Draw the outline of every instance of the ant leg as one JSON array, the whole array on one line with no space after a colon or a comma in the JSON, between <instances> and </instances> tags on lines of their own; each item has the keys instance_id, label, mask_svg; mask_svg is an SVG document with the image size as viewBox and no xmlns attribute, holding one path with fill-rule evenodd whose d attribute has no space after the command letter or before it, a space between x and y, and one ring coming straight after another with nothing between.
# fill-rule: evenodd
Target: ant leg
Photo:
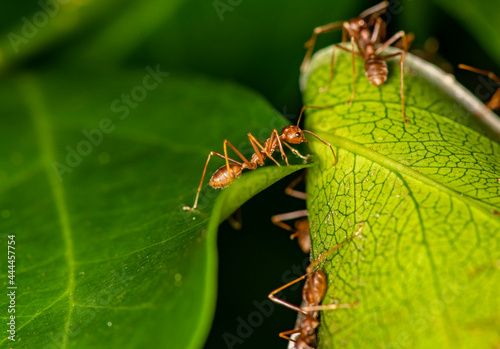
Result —
<instances>
[{"instance_id":1,"label":"ant leg","mask_svg":"<svg viewBox=\"0 0 500 349\"><path fill-rule=\"evenodd\" d=\"M241 207L239 207L236 211L231 214L227 219L228 223L232 226L232 228L236 230L240 230L242 227L242 216Z\"/></svg>"},{"instance_id":2,"label":"ant leg","mask_svg":"<svg viewBox=\"0 0 500 349\"><path fill-rule=\"evenodd\" d=\"M286 339L292 342L296 342L297 341L288 336L295 334L296 333L300 333L301 331L301 329L294 329L292 330L284 331L279 333L279 337L282 338Z\"/></svg>"},{"instance_id":3,"label":"ant leg","mask_svg":"<svg viewBox=\"0 0 500 349\"><path fill-rule=\"evenodd\" d=\"M330 66L330 74L328 82L326 86L320 88L319 91L321 93L325 91L329 90L334 73L335 57L335 48L338 47L338 44L334 44L332 48Z\"/></svg>"},{"instance_id":4,"label":"ant leg","mask_svg":"<svg viewBox=\"0 0 500 349\"><path fill-rule=\"evenodd\" d=\"M224 155L216 152L211 152L207 158L200 183L197 193L195 201L193 207L185 206L182 208L185 210L194 210L197 206L198 201L204 178L209 161L212 155L218 156L226 160L226 165L229 173L231 177L234 177L232 168L229 166L229 162L235 163L239 165L240 167L244 164L228 157L227 150L227 145L242 159L247 168L251 169L255 168L254 164L248 161L226 138L223 144L224 151ZM263 159L261 154L257 150L252 142L253 135L249 134L252 138L250 140L253 146L263 163ZM275 159L269 154L267 155L280 166ZM256 143L260 146L258 142Z\"/></svg>"},{"instance_id":5,"label":"ant leg","mask_svg":"<svg viewBox=\"0 0 500 349\"><path fill-rule=\"evenodd\" d=\"M377 18L376 21L373 31L372 36L370 40L372 42L376 42L379 40L380 36L380 31L382 23L382 19L381 18Z\"/></svg>"},{"instance_id":6,"label":"ant leg","mask_svg":"<svg viewBox=\"0 0 500 349\"><path fill-rule=\"evenodd\" d=\"M269 299L276 303L280 304L288 308L307 315L307 312L302 308L287 302L279 298L275 297L275 294L304 279L314 272L315 267L324 259L347 242L358 236L362 229L363 222L359 224L360 227L357 232L350 237L346 239L342 242L338 244L330 250L324 254L319 256L319 258L308 266L305 274L273 291L268 295Z\"/></svg>"},{"instance_id":7,"label":"ant leg","mask_svg":"<svg viewBox=\"0 0 500 349\"><path fill-rule=\"evenodd\" d=\"M274 224L288 231L293 232L290 236L291 241L292 239L297 238L299 246L304 253L309 253L311 249L311 241L309 233L309 224L307 218L303 218L295 221L295 228L293 228L287 224L282 221L289 220L303 217L307 217L308 213L307 209L304 210L296 211L272 216L271 219Z\"/></svg>"},{"instance_id":8,"label":"ant leg","mask_svg":"<svg viewBox=\"0 0 500 349\"><path fill-rule=\"evenodd\" d=\"M256 169L256 164L255 166L244 157L230 142L226 139L224 141L224 152L226 159L226 165L228 169L229 174L233 177L233 173L231 168L229 166L227 152L227 144L244 162L245 166L249 169Z\"/></svg>"},{"instance_id":9,"label":"ant leg","mask_svg":"<svg viewBox=\"0 0 500 349\"><path fill-rule=\"evenodd\" d=\"M353 38L355 43L358 49L358 53L356 53L362 57L366 56L365 55L365 52L362 45L360 44L357 33L352 30L349 25L348 22L344 22L344 28L348 33L351 38L351 45L352 43ZM350 52L350 50L346 49L344 49L348 52Z\"/></svg>"},{"instance_id":10,"label":"ant leg","mask_svg":"<svg viewBox=\"0 0 500 349\"><path fill-rule=\"evenodd\" d=\"M270 300L278 304L280 304L288 308L296 311L305 315L307 315L307 312L303 310L299 307L290 303L287 302L279 298L275 297L275 294L306 278L310 273L307 273L292 281L271 292L268 296Z\"/></svg>"},{"instance_id":11,"label":"ant leg","mask_svg":"<svg viewBox=\"0 0 500 349\"><path fill-rule=\"evenodd\" d=\"M397 53L378 57L385 60L386 59L400 55L401 59L400 58L401 78L401 84L400 88L401 104L402 116L405 123L410 123L410 121L406 119L405 115L404 102L404 79L403 81L404 73L404 69L403 64L404 58L404 54L403 52L399 52Z\"/></svg>"},{"instance_id":12,"label":"ant leg","mask_svg":"<svg viewBox=\"0 0 500 349\"><path fill-rule=\"evenodd\" d=\"M462 69L474 72L478 74L487 76L495 82L500 84L500 78L496 76L493 72L491 72L484 70L472 67L467 65L461 64L458 65L459 69Z\"/></svg>"},{"instance_id":13,"label":"ant leg","mask_svg":"<svg viewBox=\"0 0 500 349\"><path fill-rule=\"evenodd\" d=\"M300 248L306 253L309 253L311 244L309 233L309 227L307 218L303 218L308 216L308 209L296 211L278 215L272 216L271 219L274 224L293 233L289 236L292 240L297 237ZM304 179L306 169L301 174L288 185L285 190L285 194L301 199L306 200L307 196L305 192L301 192L293 189L300 182ZM283 222L285 220L296 219L298 218L302 218L302 219L295 221L295 229Z\"/></svg>"},{"instance_id":14,"label":"ant leg","mask_svg":"<svg viewBox=\"0 0 500 349\"><path fill-rule=\"evenodd\" d=\"M293 153L297 156L305 160L306 159L310 156L308 155L304 156L294 148L289 145L288 143L284 142L283 144L290 149L291 152L292 150L292 154Z\"/></svg>"},{"instance_id":15,"label":"ant leg","mask_svg":"<svg viewBox=\"0 0 500 349\"><path fill-rule=\"evenodd\" d=\"M220 157L226 160L227 165L229 170L229 164L228 166L229 161L238 165L242 166L242 163L235 160L227 157L227 152L225 155L215 152L211 151L213 152L210 152L207 158L204 169L202 175L200 183L198 188L197 193L193 207L185 206L182 208L185 210L194 210L197 206L198 201L204 178L204 177L206 173L207 167L211 157L213 155Z\"/></svg>"},{"instance_id":16,"label":"ant leg","mask_svg":"<svg viewBox=\"0 0 500 349\"><path fill-rule=\"evenodd\" d=\"M489 109L494 110L496 110L500 108L500 87L494 94L488 103L486 103L486 105Z\"/></svg>"},{"instance_id":17,"label":"ant leg","mask_svg":"<svg viewBox=\"0 0 500 349\"><path fill-rule=\"evenodd\" d=\"M351 42L352 56L352 60L353 78L353 89L351 97L346 103L349 104L351 104L354 99L355 95L355 83L356 77L355 64L355 60L354 41L354 37L351 37Z\"/></svg>"},{"instance_id":18,"label":"ant leg","mask_svg":"<svg viewBox=\"0 0 500 349\"><path fill-rule=\"evenodd\" d=\"M287 166L289 166L289 163L288 158L285 153L283 149L282 142L276 129L275 128L272 132L271 136L269 139L269 144L273 144L275 139L278 143L282 159L286 161ZM259 152L254 144L258 145L265 154L270 158L279 166L281 166L280 165L272 156L269 151L262 146L254 136L249 133L248 135L251 143L255 150L257 154ZM285 143L294 153L299 151L297 151L289 146ZM302 155L298 154L302 157Z\"/></svg>"},{"instance_id":19,"label":"ant leg","mask_svg":"<svg viewBox=\"0 0 500 349\"><path fill-rule=\"evenodd\" d=\"M347 41L347 31L344 25L343 24L342 31L342 43L346 43Z\"/></svg>"},{"instance_id":20,"label":"ant leg","mask_svg":"<svg viewBox=\"0 0 500 349\"><path fill-rule=\"evenodd\" d=\"M393 57L399 54L401 58L400 62L401 72L401 90L400 88L402 116L405 123L411 123L405 118L404 103L404 84L403 80L404 72L404 57L408 49L407 44L407 39L404 31L399 31L378 48L375 53L377 55L384 51L386 48L394 43L401 38L403 45L403 52L398 53L384 56L380 57L381 59L385 59Z\"/></svg>"},{"instance_id":21,"label":"ant leg","mask_svg":"<svg viewBox=\"0 0 500 349\"><path fill-rule=\"evenodd\" d=\"M308 212L306 208L305 210L301 210L282 214L274 215L271 217L272 223L284 229L294 233L294 234L290 235L292 240L296 235L297 237L297 229L293 228L287 224L282 221L289 220L290 220L302 217L308 217Z\"/></svg>"},{"instance_id":22,"label":"ant leg","mask_svg":"<svg viewBox=\"0 0 500 349\"><path fill-rule=\"evenodd\" d=\"M259 163L262 167L264 164L264 158L261 153L260 151L264 151L264 152L268 158L269 157L272 161L276 163L278 167L282 167L281 166L274 158L259 142L251 133L248 133L247 135L252 146L255 152L259 159ZM257 146L260 147L261 150L258 149ZM273 130L273 132L275 131L277 130Z\"/></svg>"},{"instance_id":23,"label":"ant leg","mask_svg":"<svg viewBox=\"0 0 500 349\"><path fill-rule=\"evenodd\" d=\"M257 155L258 159L258 164L259 162L260 166L264 166L264 158L261 152L261 151L265 149L263 147L255 137L250 133L247 134L249 141L254 151L255 155ZM278 166L280 166L275 160L271 157L275 163L277 163ZM260 147L261 150L260 151L257 145ZM266 155L268 155L267 152Z\"/></svg>"},{"instance_id":24,"label":"ant leg","mask_svg":"<svg viewBox=\"0 0 500 349\"><path fill-rule=\"evenodd\" d=\"M403 40L403 50L406 54L407 50L406 39L406 36L404 31L399 31L390 38L385 42L375 51L375 55L379 55L382 52L388 47L390 46L398 40L401 39Z\"/></svg>"},{"instance_id":25,"label":"ant leg","mask_svg":"<svg viewBox=\"0 0 500 349\"><path fill-rule=\"evenodd\" d=\"M359 49L361 47L360 46L357 40L354 32L353 33L349 27L347 22L344 22L343 29L343 33L345 32L344 31L348 33L351 38L352 50L348 49L339 44L337 44L333 45L330 66L330 76L328 82L326 86L320 88L319 91L321 93L325 91L329 90L334 73L335 57L335 48L338 48L343 50L347 52L351 52L352 51L353 57L353 63L354 61L354 57L356 54L354 50L354 43L355 41ZM343 42L344 40L344 33L343 35Z\"/></svg>"},{"instance_id":26,"label":"ant leg","mask_svg":"<svg viewBox=\"0 0 500 349\"><path fill-rule=\"evenodd\" d=\"M499 84L500 84L500 78L498 77L492 72L472 67L467 65L461 64L457 66L461 69L462 69L474 72L478 74L487 76L488 77L495 82ZM489 109L494 110L500 108L500 89L498 89L494 94L490 100L486 105Z\"/></svg>"},{"instance_id":27,"label":"ant leg","mask_svg":"<svg viewBox=\"0 0 500 349\"><path fill-rule=\"evenodd\" d=\"M359 236L363 228L363 222L361 222L360 221L358 230L351 236L347 238L343 241L335 246L327 252L323 254L322 254L313 262L306 269L307 273L306 275L310 274L315 271L314 270L317 265L321 263L321 261L327 257L344 244L349 241Z\"/></svg>"},{"instance_id":28,"label":"ant leg","mask_svg":"<svg viewBox=\"0 0 500 349\"><path fill-rule=\"evenodd\" d=\"M375 43L379 43L384 42L386 41L387 31L387 24L382 20L380 24L380 32Z\"/></svg>"},{"instance_id":29,"label":"ant leg","mask_svg":"<svg viewBox=\"0 0 500 349\"><path fill-rule=\"evenodd\" d=\"M313 133L307 130L302 130L303 133L307 133L312 135L320 141L326 145L329 146L331 150L334 157L334 162L333 166L337 165L338 160L332 147L331 144L323 140L319 137ZM335 109L332 107L326 107L308 106L303 106L299 115L299 120L298 118L297 127L299 124L304 111L306 108L321 109Z\"/></svg>"},{"instance_id":30,"label":"ant leg","mask_svg":"<svg viewBox=\"0 0 500 349\"><path fill-rule=\"evenodd\" d=\"M382 2L362 12L359 16L359 18L365 18L371 15L371 18L377 17L381 15L382 13L386 11L386 9L389 5L389 1L382 1Z\"/></svg>"},{"instance_id":31,"label":"ant leg","mask_svg":"<svg viewBox=\"0 0 500 349\"><path fill-rule=\"evenodd\" d=\"M301 174L300 176L299 176L290 183L285 189L285 193L290 196L301 199L305 200L308 198L307 197L306 193L295 190L296 185L302 181L303 181L305 176L306 170L304 170Z\"/></svg>"},{"instance_id":32,"label":"ant leg","mask_svg":"<svg viewBox=\"0 0 500 349\"><path fill-rule=\"evenodd\" d=\"M313 52L316 41L319 34L329 33L339 29L342 26L343 22L334 22L329 24L322 26L314 28L312 36L304 45L308 50L301 65L300 69L303 73L307 67Z\"/></svg>"},{"instance_id":33,"label":"ant leg","mask_svg":"<svg viewBox=\"0 0 500 349\"><path fill-rule=\"evenodd\" d=\"M279 135L277 130L275 129L274 129L271 137L275 137L278 143L282 159L284 158L286 162L287 166L289 166L288 158L287 157L283 149L282 142ZM274 142L270 142L271 145Z\"/></svg>"},{"instance_id":34,"label":"ant leg","mask_svg":"<svg viewBox=\"0 0 500 349\"><path fill-rule=\"evenodd\" d=\"M320 141L326 145L329 146L332 152L332 154L334 158L334 162L333 166L336 166L338 159L336 155L331 144L325 141L313 133L307 130L302 130L302 132L307 133L312 135Z\"/></svg>"},{"instance_id":35,"label":"ant leg","mask_svg":"<svg viewBox=\"0 0 500 349\"><path fill-rule=\"evenodd\" d=\"M351 52L352 54L353 81L353 91L350 99L345 103L350 104L354 100L355 92L355 80L356 76L355 69L355 58L356 54L361 55L363 58L364 54L363 49L358 40L356 34L352 31L347 22L344 22L343 29L348 33L351 38L351 49L346 48L341 45L337 44L333 46L332 53L330 71L330 77L327 86L320 88L319 92L323 92L329 89L333 78L333 74L334 60L335 59L334 52L335 48L341 49L347 52ZM358 48L359 52L355 53L355 43Z\"/></svg>"},{"instance_id":36,"label":"ant leg","mask_svg":"<svg viewBox=\"0 0 500 349\"><path fill-rule=\"evenodd\" d=\"M406 53L408 50L412 45L415 39L415 34L411 32L405 35L406 37L406 44L407 46ZM397 42L392 46L399 49L404 50L403 43L401 42Z\"/></svg>"},{"instance_id":37,"label":"ant leg","mask_svg":"<svg viewBox=\"0 0 500 349\"><path fill-rule=\"evenodd\" d=\"M308 306L301 308L307 312L316 311L330 310L343 309L352 308L359 305L359 302L356 302L352 303L348 303L332 304L322 305Z\"/></svg>"},{"instance_id":38,"label":"ant leg","mask_svg":"<svg viewBox=\"0 0 500 349\"><path fill-rule=\"evenodd\" d=\"M310 106L303 106L299 115L298 122L297 121L297 126L299 126L300 121L303 114L305 110L305 109L309 108L316 109L335 109L332 107L328 107Z\"/></svg>"}]
</instances>

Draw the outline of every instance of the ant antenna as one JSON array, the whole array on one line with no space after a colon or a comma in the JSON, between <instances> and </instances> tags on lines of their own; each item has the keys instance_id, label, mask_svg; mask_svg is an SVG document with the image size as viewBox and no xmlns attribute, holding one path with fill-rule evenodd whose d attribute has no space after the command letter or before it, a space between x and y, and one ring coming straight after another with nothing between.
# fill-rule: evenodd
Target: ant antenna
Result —
<instances>
[{"instance_id":1,"label":"ant antenna","mask_svg":"<svg viewBox=\"0 0 500 349\"><path fill-rule=\"evenodd\" d=\"M302 132L310 134L315 137L320 141L326 145L329 146L332 152L334 158L334 162L333 166L337 166L336 165L338 161L338 160L333 149L333 148L330 143L327 142L322 139L313 133L307 130L302 130Z\"/></svg>"},{"instance_id":2,"label":"ant antenna","mask_svg":"<svg viewBox=\"0 0 500 349\"><path fill-rule=\"evenodd\" d=\"M299 118L297 124L298 127L303 113L306 108L321 109L333 109L333 107L326 107L310 106L303 106L299 115Z\"/></svg>"},{"instance_id":3,"label":"ant antenna","mask_svg":"<svg viewBox=\"0 0 500 349\"><path fill-rule=\"evenodd\" d=\"M317 138L320 141L326 145L329 146L332 152L334 158L334 162L333 166L336 166L338 160L332 147L331 144L325 141L310 131L304 130L302 130L302 132L310 134ZM333 107L326 107L308 106L303 106L299 115L299 118L297 123L297 127L298 127L303 113L306 108L323 109L333 109Z\"/></svg>"},{"instance_id":4,"label":"ant antenna","mask_svg":"<svg viewBox=\"0 0 500 349\"><path fill-rule=\"evenodd\" d=\"M358 230L351 236L346 239L334 247L324 254L320 255L317 259L308 266L307 271L308 273L312 273L313 269L324 259L329 255L331 254L347 242L359 236L363 228L364 222L360 222L358 226Z\"/></svg>"}]
</instances>

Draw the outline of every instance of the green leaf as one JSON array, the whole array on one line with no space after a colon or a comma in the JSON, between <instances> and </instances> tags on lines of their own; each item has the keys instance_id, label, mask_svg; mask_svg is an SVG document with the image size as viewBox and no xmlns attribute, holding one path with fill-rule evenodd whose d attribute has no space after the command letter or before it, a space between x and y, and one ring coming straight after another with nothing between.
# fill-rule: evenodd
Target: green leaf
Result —
<instances>
[{"instance_id":1,"label":"green leaf","mask_svg":"<svg viewBox=\"0 0 500 349\"><path fill-rule=\"evenodd\" d=\"M351 56L347 53L338 52L334 79L328 92L319 93L318 89L328 83L331 47L316 55L309 76L305 76L304 104L335 107L334 111L324 110L306 117L306 127L336 146L340 162L333 170L326 150L311 143L312 150L320 159L320 165L308 171L308 207L315 258L353 234L363 221L362 237L350 241L324 263L328 276L329 288L323 304L360 302L355 308L322 312L323 319L319 334L320 348L346 347L351 348L376 347L449 348L485 348L497 345L500 320L498 290L500 286L500 184L500 147L494 135L474 116L438 88L419 76L423 69L412 68L415 74L405 73L404 78L406 117L412 122L406 125L401 117L399 60L389 63L389 79L379 88L369 84L364 74L362 59L356 58L356 96L352 105L345 105L352 92ZM448 76L435 76L453 93L461 89Z\"/></svg>"},{"instance_id":2,"label":"green leaf","mask_svg":"<svg viewBox=\"0 0 500 349\"><path fill-rule=\"evenodd\" d=\"M161 25L166 24L183 0L174 0L162 2L151 0L138 2L127 0L114 0L103 2L61 2L55 1L40 1L28 9L24 6L14 7L8 12L10 28L6 29L7 33L0 40L0 71L5 71L22 61L45 52L49 49L59 47L70 51L70 54L63 55L59 54L56 66L67 65L88 65L92 68L108 69L120 63L148 36ZM141 22L140 30L136 25L130 24L136 22ZM72 48L77 42L76 49ZM78 41L83 38L83 42Z\"/></svg>"},{"instance_id":3,"label":"green leaf","mask_svg":"<svg viewBox=\"0 0 500 349\"><path fill-rule=\"evenodd\" d=\"M128 2L128 0L114 0L105 2L93 2L89 4L70 2L59 3L58 1L45 1L34 3L29 8L25 5L13 6L5 13L10 17L9 28L3 28L6 33L0 40L0 46L1 58L0 71L7 71L14 65L47 49L77 33L87 29L90 23L98 22L121 6Z\"/></svg>"},{"instance_id":4,"label":"green leaf","mask_svg":"<svg viewBox=\"0 0 500 349\"><path fill-rule=\"evenodd\" d=\"M64 61L72 62L77 62L86 66L92 69L95 64L99 64L100 68L114 66L122 62L147 38L160 27L165 25L173 16L184 0L179 0L159 1L150 0L146 1L133 2L126 7L97 33L86 40L75 49L70 52ZM140 31L136 25L130 24L133 23L141 23ZM102 55L103 50L108 54ZM163 49L165 45L160 45ZM110 46L114 49L109 50Z\"/></svg>"},{"instance_id":5,"label":"green leaf","mask_svg":"<svg viewBox=\"0 0 500 349\"><path fill-rule=\"evenodd\" d=\"M305 53L303 45L310 37L314 27L338 20L346 20L365 9L362 0L352 0L348 3L341 0L324 1L320 0L310 0L306 7L301 0L276 1L256 0L252 1L200 0L194 0L184 3L167 23L146 39L140 51L135 53L134 59L147 62L146 58L150 60L164 62L170 66L238 81L257 90L279 107L288 106L288 110L300 109L300 95L297 88L298 68ZM335 33L321 36L318 40L318 46L331 42L332 38L341 39L341 31ZM276 64L276 57L280 57L284 52L288 58ZM272 72L272 74L259 74L255 72Z\"/></svg>"},{"instance_id":6,"label":"green leaf","mask_svg":"<svg viewBox=\"0 0 500 349\"><path fill-rule=\"evenodd\" d=\"M152 72L145 70L110 75L105 78L86 74L68 76L54 73L10 79L1 88L3 118L0 133L4 146L0 148L0 225L2 250L7 251L7 235L16 235L16 342L12 343L4 330L0 343L21 348L200 348L204 342L211 324L215 305L217 264L216 235L218 223L251 196L286 175L307 165L284 167L271 166L243 175L214 201L219 191L204 187L199 211L189 212L182 210L182 205L192 205L205 161L210 150L222 151L222 142L225 137L249 156L246 133L251 132L260 137L271 129L285 125L286 121L258 96L233 84L215 82L201 78L161 77L145 79ZM8 280L6 254L2 256L1 280L5 291ZM209 175L224 162L215 157L208 168ZM1 309L7 309L10 300L4 295L0 300ZM121 101L123 95L137 96L129 105ZM9 314L3 313L4 327ZM142 86L147 81L148 90Z\"/></svg>"}]
</instances>

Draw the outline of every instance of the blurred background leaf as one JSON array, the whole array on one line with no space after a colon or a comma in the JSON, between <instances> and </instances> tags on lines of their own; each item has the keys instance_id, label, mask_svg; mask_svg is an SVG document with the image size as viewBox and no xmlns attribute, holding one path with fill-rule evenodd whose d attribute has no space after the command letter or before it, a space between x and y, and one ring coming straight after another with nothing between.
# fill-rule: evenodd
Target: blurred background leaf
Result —
<instances>
[{"instance_id":1,"label":"blurred background leaf","mask_svg":"<svg viewBox=\"0 0 500 349\"><path fill-rule=\"evenodd\" d=\"M192 205L205 160L211 149L222 149L221 140L228 131L244 127L258 135L265 123L271 128L288 124L269 105L256 95L236 85L197 78L170 77L149 79L150 90L144 100L129 108L116 102L123 91L139 89L151 72L147 70L131 72L122 71L109 82L98 76L75 74L70 77L56 73L22 76L1 87L3 124L0 138L10 146L1 148L0 202L2 241L9 235L16 235L17 336L16 348L29 348L55 345L70 348L136 348L141 346L179 348L198 348L203 344L211 325L215 303L217 264L216 237L219 223L252 196L277 180L305 166L272 167L245 175L224 192L216 203L210 223L214 197L220 191L206 187L209 177L224 162L216 156L209 167L198 208L195 212L183 211L182 205ZM242 132L230 138L238 146L245 141L246 135ZM65 87L76 78L80 83L70 91ZM1 276L3 286L7 286L7 275L5 267ZM0 299L3 308L8 307L9 297ZM4 345L9 342L5 333L0 340ZM11 85L20 88L14 94ZM120 105L119 113L112 105Z\"/></svg>"},{"instance_id":2,"label":"blurred background leaf","mask_svg":"<svg viewBox=\"0 0 500 349\"><path fill-rule=\"evenodd\" d=\"M3 34L0 42L1 60L0 71L5 73L14 66L18 66L27 60L38 63L45 58L52 62L58 56L57 52L60 52L73 43L80 37L84 37L88 32L100 27L102 23L108 21L115 16L123 6L133 1L125 0L113 0L105 2L91 1L73 1L41 0L40 2L18 3L3 4L8 8L1 12L3 17L1 26Z\"/></svg>"},{"instance_id":3,"label":"blurred background leaf","mask_svg":"<svg viewBox=\"0 0 500 349\"><path fill-rule=\"evenodd\" d=\"M461 22L466 29L470 32L481 46L484 51L488 53L491 58L495 60L496 64L500 66L500 28L498 24L500 23L500 3L495 1L481 0L475 1L459 0L455 1L447 0L434 0L438 4L451 15ZM469 44L466 42L462 42L462 46L465 50Z\"/></svg>"}]
</instances>

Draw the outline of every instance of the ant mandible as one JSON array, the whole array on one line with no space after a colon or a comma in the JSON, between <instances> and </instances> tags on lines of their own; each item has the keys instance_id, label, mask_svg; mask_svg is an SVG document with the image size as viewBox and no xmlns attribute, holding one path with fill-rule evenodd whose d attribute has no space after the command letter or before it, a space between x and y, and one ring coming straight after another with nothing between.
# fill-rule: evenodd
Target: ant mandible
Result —
<instances>
[{"instance_id":1,"label":"ant mandible","mask_svg":"<svg viewBox=\"0 0 500 349\"><path fill-rule=\"evenodd\" d=\"M255 170L258 166L256 165L264 166L264 161L267 156L280 167L280 164L273 158L272 153L279 148L282 159L285 159L287 167L289 164L288 159L283 149L283 145L290 149L294 154L304 159L308 157L302 155L288 144L296 144L307 143L304 133L310 134L326 145L330 147L334 158L334 167L337 163L337 158L331 144L325 141L313 133L307 130L303 130L298 126L304 110L308 108L321 109L334 109L330 107L304 106L300 112L299 119L296 126L292 125L283 128L280 135L275 128L272 132L270 137L265 141L263 146L251 133L247 134L251 145L255 152L249 162L226 138L223 143L224 155L213 151L208 155L202 175L193 207L183 206L183 210L194 210L197 206L198 201L204 178L210 158L214 155L219 157L225 159L226 164L218 169L212 176L208 184L214 188L224 188L228 186L233 182L235 178L239 177L244 169ZM227 144L232 149L243 162L238 161L228 157L227 152Z\"/></svg>"}]
</instances>

